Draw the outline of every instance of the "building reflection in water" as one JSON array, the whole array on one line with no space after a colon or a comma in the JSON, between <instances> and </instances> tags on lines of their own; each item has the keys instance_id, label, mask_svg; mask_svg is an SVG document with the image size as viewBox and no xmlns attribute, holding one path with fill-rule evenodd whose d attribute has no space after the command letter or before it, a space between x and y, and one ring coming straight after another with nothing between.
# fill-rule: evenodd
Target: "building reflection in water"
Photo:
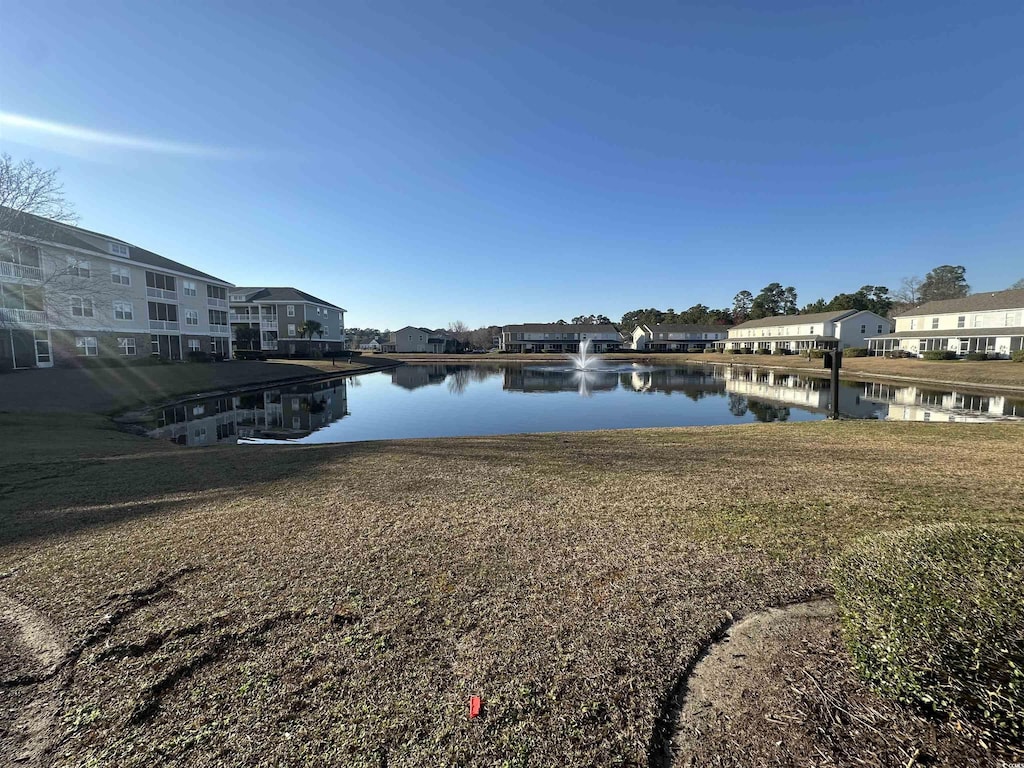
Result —
<instances>
[{"instance_id":1,"label":"building reflection in water","mask_svg":"<svg viewBox=\"0 0 1024 768\"><path fill-rule=\"evenodd\" d=\"M887 410L885 418L898 421L951 422L978 423L1004 421L1024 421L1024 399L992 394L973 394L950 390L935 389L918 386L900 386L877 383L864 383L860 385L867 396L886 402Z\"/></svg>"},{"instance_id":2,"label":"building reflection in water","mask_svg":"<svg viewBox=\"0 0 1024 768\"><path fill-rule=\"evenodd\" d=\"M156 411L148 433L151 437L169 440L180 445L199 447L249 438L281 439L286 440L304 437L348 415L347 404L347 382L344 378L330 381L295 385L204 399L166 407Z\"/></svg>"}]
</instances>

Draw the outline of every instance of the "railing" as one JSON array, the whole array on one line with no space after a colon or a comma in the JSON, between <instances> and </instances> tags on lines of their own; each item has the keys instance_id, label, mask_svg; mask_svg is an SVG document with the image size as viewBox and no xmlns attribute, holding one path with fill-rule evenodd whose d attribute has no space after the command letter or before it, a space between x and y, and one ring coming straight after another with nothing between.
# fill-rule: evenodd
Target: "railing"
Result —
<instances>
[{"instance_id":1,"label":"railing","mask_svg":"<svg viewBox=\"0 0 1024 768\"><path fill-rule=\"evenodd\" d=\"M246 323L253 322L257 322L259 319L258 315L245 314L232 312L233 313L229 313L229 322L241 322Z\"/></svg>"},{"instance_id":2,"label":"railing","mask_svg":"<svg viewBox=\"0 0 1024 768\"><path fill-rule=\"evenodd\" d=\"M45 324L45 313L40 310L32 310L9 308L0 308L0 321L11 323L26 324Z\"/></svg>"},{"instance_id":3,"label":"railing","mask_svg":"<svg viewBox=\"0 0 1024 768\"><path fill-rule=\"evenodd\" d=\"M263 341L261 344L261 349L265 351L275 351L278 349L278 345L276 341L272 342L268 341Z\"/></svg>"},{"instance_id":4,"label":"railing","mask_svg":"<svg viewBox=\"0 0 1024 768\"><path fill-rule=\"evenodd\" d=\"M262 319L260 324L262 330L278 330L278 322L276 318L274 319Z\"/></svg>"},{"instance_id":5,"label":"railing","mask_svg":"<svg viewBox=\"0 0 1024 768\"><path fill-rule=\"evenodd\" d=\"M147 286L147 296L149 297L173 300L177 300L177 292Z\"/></svg>"},{"instance_id":6,"label":"railing","mask_svg":"<svg viewBox=\"0 0 1024 768\"><path fill-rule=\"evenodd\" d=\"M12 262L0 261L0 277L38 280L42 280L43 276L42 269L38 267L29 265L24 265Z\"/></svg>"},{"instance_id":7,"label":"railing","mask_svg":"<svg viewBox=\"0 0 1024 768\"><path fill-rule=\"evenodd\" d=\"M227 300L223 299L215 298L207 296L207 300L208 306L216 307L220 307L227 308L228 304Z\"/></svg>"},{"instance_id":8,"label":"railing","mask_svg":"<svg viewBox=\"0 0 1024 768\"><path fill-rule=\"evenodd\" d=\"M228 325L212 324L212 322L209 327L212 334L226 334L230 333Z\"/></svg>"},{"instance_id":9,"label":"railing","mask_svg":"<svg viewBox=\"0 0 1024 768\"><path fill-rule=\"evenodd\" d=\"M149 320L149 326L151 330L179 330L179 323L176 321Z\"/></svg>"}]
</instances>

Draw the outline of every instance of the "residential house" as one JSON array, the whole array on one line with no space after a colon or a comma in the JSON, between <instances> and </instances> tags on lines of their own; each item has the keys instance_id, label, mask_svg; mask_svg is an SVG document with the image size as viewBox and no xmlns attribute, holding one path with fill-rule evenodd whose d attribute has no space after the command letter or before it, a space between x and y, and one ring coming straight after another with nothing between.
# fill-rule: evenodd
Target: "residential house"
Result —
<instances>
[{"instance_id":1,"label":"residential house","mask_svg":"<svg viewBox=\"0 0 1024 768\"><path fill-rule=\"evenodd\" d=\"M581 343L590 340L590 351L598 353L619 350L622 346L623 340L617 328L611 324L525 324L503 326L499 344L499 351L514 353L545 352L573 353L578 351Z\"/></svg>"},{"instance_id":2,"label":"residential house","mask_svg":"<svg viewBox=\"0 0 1024 768\"><path fill-rule=\"evenodd\" d=\"M917 356L928 350L947 350L962 355L972 352L988 353L992 357L1009 357L1011 352L1024 349L1024 288L1004 291L974 294L965 298L929 302L896 316L895 332L873 335L868 341L869 347L875 355L898 350Z\"/></svg>"},{"instance_id":3,"label":"residential house","mask_svg":"<svg viewBox=\"0 0 1024 768\"><path fill-rule=\"evenodd\" d=\"M368 342L360 343L359 346L359 350L364 351L381 352L381 345L376 339L372 339Z\"/></svg>"},{"instance_id":4,"label":"residential house","mask_svg":"<svg viewBox=\"0 0 1024 768\"><path fill-rule=\"evenodd\" d=\"M339 351L345 349L344 309L293 287L235 287L230 290L230 322L237 349L250 348L278 354L294 354L306 351L309 344L322 351ZM259 331L258 342L237 344L239 328L247 328ZM306 321L313 321L320 324L322 332L315 334L311 340L303 336L301 329Z\"/></svg>"},{"instance_id":5,"label":"residential house","mask_svg":"<svg viewBox=\"0 0 1024 768\"><path fill-rule=\"evenodd\" d=\"M867 347L867 338L892 331L892 324L890 320L870 311L849 309L845 310L799 315L786 315L769 317L748 321L730 328L724 345L725 349L754 351L761 350L772 352L779 350L797 352L812 349L829 349L857 347Z\"/></svg>"},{"instance_id":6,"label":"residential house","mask_svg":"<svg viewBox=\"0 0 1024 768\"><path fill-rule=\"evenodd\" d=\"M155 355L178 361L192 352L229 356L230 340L227 316L228 282L112 236L5 209L7 230L0 233L0 368L50 367L56 363L99 357L137 358Z\"/></svg>"},{"instance_id":7,"label":"residential house","mask_svg":"<svg viewBox=\"0 0 1024 768\"><path fill-rule=\"evenodd\" d=\"M632 333L632 349L639 351L663 352L676 351L702 351L706 348L713 346L714 342L726 339L728 335L728 327L720 325L666 324L649 325L645 324L636 327Z\"/></svg>"},{"instance_id":8,"label":"residential house","mask_svg":"<svg viewBox=\"0 0 1024 768\"><path fill-rule=\"evenodd\" d=\"M381 351L385 353L401 354L406 353L431 353L436 354L457 352L457 340L443 330L433 330L422 327L407 326L390 333L389 337L381 346Z\"/></svg>"}]
</instances>

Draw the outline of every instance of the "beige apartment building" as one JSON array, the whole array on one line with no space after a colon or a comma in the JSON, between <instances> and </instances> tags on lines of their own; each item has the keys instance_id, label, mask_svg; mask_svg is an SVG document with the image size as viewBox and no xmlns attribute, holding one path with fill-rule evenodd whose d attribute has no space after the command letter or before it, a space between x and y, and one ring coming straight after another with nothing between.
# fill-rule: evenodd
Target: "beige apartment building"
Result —
<instances>
[{"instance_id":1,"label":"beige apartment building","mask_svg":"<svg viewBox=\"0 0 1024 768\"><path fill-rule=\"evenodd\" d=\"M632 348L638 351L667 352L676 351L700 351L713 346L715 342L725 340L728 335L728 326L687 324L661 324L651 325L643 324L636 327L632 334Z\"/></svg>"},{"instance_id":2,"label":"beige apartment building","mask_svg":"<svg viewBox=\"0 0 1024 768\"><path fill-rule=\"evenodd\" d=\"M996 292L978 293L964 298L929 302L896 316L895 332L874 335L868 340L869 348L877 354L898 350L917 356L928 350L952 351L960 356L973 352L986 353L990 356L1005 358L1015 351L1024 350L1024 288Z\"/></svg>"},{"instance_id":3,"label":"beige apartment building","mask_svg":"<svg viewBox=\"0 0 1024 768\"><path fill-rule=\"evenodd\" d=\"M801 315L784 315L751 320L728 329L728 339L719 346L738 351L779 351L797 352L813 349L843 349L853 347L867 347L867 338L890 332L893 323L888 319L870 311L853 309Z\"/></svg>"},{"instance_id":4,"label":"beige apartment building","mask_svg":"<svg viewBox=\"0 0 1024 768\"><path fill-rule=\"evenodd\" d=\"M6 230L0 233L0 368L46 368L58 363L104 357L135 359L153 355L172 360L186 359L190 353L230 356L227 291L230 283L116 237L5 209Z\"/></svg>"}]
</instances>

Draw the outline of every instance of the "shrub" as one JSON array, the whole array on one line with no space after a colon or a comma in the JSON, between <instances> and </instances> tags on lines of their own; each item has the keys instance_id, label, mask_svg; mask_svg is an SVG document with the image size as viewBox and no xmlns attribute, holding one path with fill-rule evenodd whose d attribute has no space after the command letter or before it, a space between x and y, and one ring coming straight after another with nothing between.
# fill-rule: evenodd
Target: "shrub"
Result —
<instances>
[{"instance_id":1,"label":"shrub","mask_svg":"<svg viewBox=\"0 0 1024 768\"><path fill-rule=\"evenodd\" d=\"M866 348L850 347L842 350L844 357L867 357L870 351Z\"/></svg>"},{"instance_id":2,"label":"shrub","mask_svg":"<svg viewBox=\"0 0 1024 768\"><path fill-rule=\"evenodd\" d=\"M808 358L815 358L819 359L824 358L826 351L827 350L814 348L808 351Z\"/></svg>"},{"instance_id":3,"label":"shrub","mask_svg":"<svg viewBox=\"0 0 1024 768\"><path fill-rule=\"evenodd\" d=\"M923 359L932 361L947 360L953 360L957 359L957 354L950 350L927 350L922 353Z\"/></svg>"},{"instance_id":4,"label":"shrub","mask_svg":"<svg viewBox=\"0 0 1024 768\"><path fill-rule=\"evenodd\" d=\"M189 351L187 357L190 362L210 362L212 359L208 353L200 350L192 350L194 351Z\"/></svg>"},{"instance_id":5,"label":"shrub","mask_svg":"<svg viewBox=\"0 0 1024 768\"><path fill-rule=\"evenodd\" d=\"M235 359L242 360L266 360L266 353L260 350L235 350L234 355Z\"/></svg>"},{"instance_id":6,"label":"shrub","mask_svg":"<svg viewBox=\"0 0 1024 768\"><path fill-rule=\"evenodd\" d=\"M981 361L990 359L988 353L980 351L973 351L975 352L970 352L965 355L965 359L971 361Z\"/></svg>"},{"instance_id":7,"label":"shrub","mask_svg":"<svg viewBox=\"0 0 1024 768\"><path fill-rule=\"evenodd\" d=\"M755 350L755 354L760 355L768 355L772 352L768 349L759 348Z\"/></svg>"},{"instance_id":8,"label":"shrub","mask_svg":"<svg viewBox=\"0 0 1024 768\"><path fill-rule=\"evenodd\" d=\"M1011 352L1011 357L1012 361L1017 362L1024 363L1024 350L1020 350Z\"/></svg>"},{"instance_id":9,"label":"shrub","mask_svg":"<svg viewBox=\"0 0 1024 768\"><path fill-rule=\"evenodd\" d=\"M912 354L904 350L899 349L895 349L884 352L884 358L891 359L895 359L908 358L913 356Z\"/></svg>"},{"instance_id":10,"label":"shrub","mask_svg":"<svg viewBox=\"0 0 1024 768\"><path fill-rule=\"evenodd\" d=\"M1017 740L1024 736L1024 532L982 525L942 524L882 534L862 539L833 563L832 573L845 643L858 673L879 692L911 705L961 721L973 722L986 736Z\"/></svg>"},{"instance_id":11,"label":"shrub","mask_svg":"<svg viewBox=\"0 0 1024 768\"><path fill-rule=\"evenodd\" d=\"M737 354L737 350L735 349L730 349L732 348L724 350L724 353L727 354L732 355Z\"/></svg>"}]
</instances>

